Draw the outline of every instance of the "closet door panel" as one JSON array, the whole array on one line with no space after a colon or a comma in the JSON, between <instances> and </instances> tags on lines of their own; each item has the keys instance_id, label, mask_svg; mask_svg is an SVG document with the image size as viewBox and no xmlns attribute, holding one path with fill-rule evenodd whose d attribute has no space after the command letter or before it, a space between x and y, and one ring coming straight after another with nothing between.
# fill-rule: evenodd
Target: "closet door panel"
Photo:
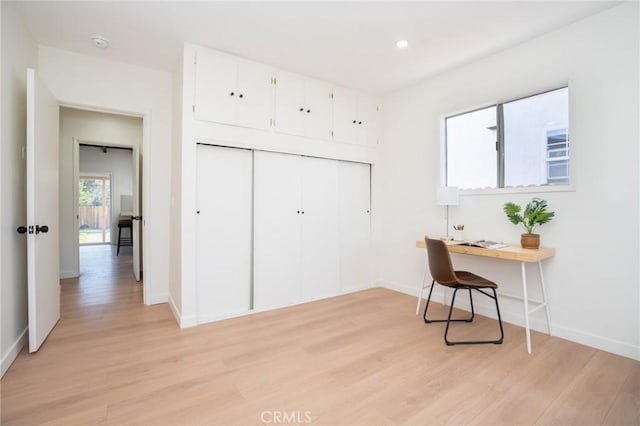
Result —
<instances>
[{"instance_id":1,"label":"closet door panel","mask_svg":"<svg viewBox=\"0 0 640 426\"><path fill-rule=\"evenodd\" d=\"M371 286L372 280L370 205L370 165L361 163L339 162L339 215L340 267L341 287L343 291Z\"/></svg>"},{"instance_id":2,"label":"closet door panel","mask_svg":"<svg viewBox=\"0 0 640 426\"><path fill-rule=\"evenodd\" d=\"M304 212L302 219L302 280L305 300L320 298L338 294L340 290L339 246L338 187L338 161L306 157L302 157L302 208Z\"/></svg>"},{"instance_id":3,"label":"closet door panel","mask_svg":"<svg viewBox=\"0 0 640 426\"><path fill-rule=\"evenodd\" d=\"M196 251L197 309L198 322L206 322L221 316L245 312L250 309L251 292L252 230L252 152L247 150L198 145L197 150L197 207L196 222L197 230L196 241L197 247Z\"/></svg>"},{"instance_id":4,"label":"closet door panel","mask_svg":"<svg viewBox=\"0 0 640 426\"><path fill-rule=\"evenodd\" d=\"M332 102L330 97L331 93L330 86L320 81L307 79L305 89L304 132L306 136L318 139L331 139Z\"/></svg>"},{"instance_id":5,"label":"closet door panel","mask_svg":"<svg viewBox=\"0 0 640 426\"><path fill-rule=\"evenodd\" d=\"M373 146L377 145L378 127L378 117L377 104L375 99L371 97L363 95L360 95L358 102L358 144Z\"/></svg>"},{"instance_id":6,"label":"closet door panel","mask_svg":"<svg viewBox=\"0 0 640 426\"><path fill-rule=\"evenodd\" d=\"M357 94L350 90L342 88L334 88L333 93L333 140L337 142L352 143L356 143L358 134L357 115Z\"/></svg>"},{"instance_id":7,"label":"closet door panel","mask_svg":"<svg viewBox=\"0 0 640 426\"><path fill-rule=\"evenodd\" d=\"M303 77L287 72L281 71L277 73L275 89L276 92L275 109L276 130L286 134L300 135L304 135L304 117L305 113L304 96L305 81Z\"/></svg>"},{"instance_id":8,"label":"closet door panel","mask_svg":"<svg viewBox=\"0 0 640 426\"><path fill-rule=\"evenodd\" d=\"M235 107L237 96L237 61L231 58L206 52L201 50L197 55L195 82L195 119L230 124L234 124L235 118Z\"/></svg>"},{"instance_id":9,"label":"closet door panel","mask_svg":"<svg viewBox=\"0 0 640 426\"><path fill-rule=\"evenodd\" d=\"M274 99L274 91L272 81L274 74L274 69L255 63L238 62L238 92L236 112L236 123L241 126L259 129L269 129L271 124L270 121L273 117Z\"/></svg>"},{"instance_id":10,"label":"closet door panel","mask_svg":"<svg viewBox=\"0 0 640 426\"><path fill-rule=\"evenodd\" d=\"M296 303L300 301L302 296L301 281L301 208L300 204L301 190L301 156L262 152L254 152L254 308L262 309Z\"/></svg>"}]
</instances>

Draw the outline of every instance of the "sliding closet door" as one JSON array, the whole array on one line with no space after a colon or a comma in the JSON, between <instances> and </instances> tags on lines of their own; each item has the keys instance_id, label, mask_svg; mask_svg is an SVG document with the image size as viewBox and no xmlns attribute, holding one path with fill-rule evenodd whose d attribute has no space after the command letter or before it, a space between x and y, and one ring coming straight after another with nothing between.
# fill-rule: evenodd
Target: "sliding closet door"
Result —
<instances>
[{"instance_id":1,"label":"sliding closet door","mask_svg":"<svg viewBox=\"0 0 640 426\"><path fill-rule=\"evenodd\" d=\"M308 300L337 295L340 291L339 247L338 186L338 161L307 157L302 157L302 208L304 213L302 217L302 272L303 294L304 299Z\"/></svg>"},{"instance_id":2,"label":"sliding closet door","mask_svg":"<svg viewBox=\"0 0 640 426\"><path fill-rule=\"evenodd\" d=\"M252 227L252 151L247 150L198 145L197 150L197 221L196 252L197 270L196 274L197 286L197 314L199 323L207 322L223 316L245 312L250 309L251 296Z\"/></svg>"},{"instance_id":3,"label":"sliding closet door","mask_svg":"<svg viewBox=\"0 0 640 426\"><path fill-rule=\"evenodd\" d=\"M339 211L340 273L342 290L351 290L370 286L372 282L370 204L370 165L361 163L339 162Z\"/></svg>"},{"instance_id":4,"label":"sliding closet door","mask_svg":"<svg viewBox=\"0 0 640 426\"><path fill-rule=\"evenodd\" d=\"M302 299L301 276L301 224L302 220L301 195L301 156L256 151L254 155L254 308L262 309L296 303Z\"/></svg>"}]
</instances>

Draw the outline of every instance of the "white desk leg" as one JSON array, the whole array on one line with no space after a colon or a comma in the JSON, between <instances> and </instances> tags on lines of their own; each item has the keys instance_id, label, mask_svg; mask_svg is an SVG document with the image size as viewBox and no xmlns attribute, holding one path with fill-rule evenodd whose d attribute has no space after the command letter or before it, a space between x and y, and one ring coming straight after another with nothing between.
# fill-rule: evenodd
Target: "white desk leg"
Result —
<instances>
[{"instance_id":1,"label":"white desk leg","mask_svg":"<svg viewBox=\"0 0 640 426\"><path fill-rule=\"evenodd\" d=\"M419 313L421 303L422 295L424 291L427 272L427 264L425 261L425 264L422 281L420 287L419 291L418 296L416 311L416 315L420 314Z\"/></svg>"},{"instance_id":2,"label":"white desk leg","mask_svg":"<svg viewBox=\"0 0 640 426\"><path fill-rule=\"evenodd\" d=\"M527 352L531 355L531 346L530 325L529 320L528 297L527 288L526 273L525 262L521 262L521 270L523 290L524 313L525 315L526 340L527 346Z\"/></svg>"},{"instance_id":3,"label":"white desk leg","mask_svg":"<svg viewBox=\"0 0 640 426\"><path fill-rule=\"evenodd\" d=\"M551 323L550 319L549 306L546 291L544 277L543 273L542 262L538 261L539 272L542 291L543 298L543 302L545 306L545 310L547 319L549 334L550 336L551 334Z\"/></svg>"}]
</instances>

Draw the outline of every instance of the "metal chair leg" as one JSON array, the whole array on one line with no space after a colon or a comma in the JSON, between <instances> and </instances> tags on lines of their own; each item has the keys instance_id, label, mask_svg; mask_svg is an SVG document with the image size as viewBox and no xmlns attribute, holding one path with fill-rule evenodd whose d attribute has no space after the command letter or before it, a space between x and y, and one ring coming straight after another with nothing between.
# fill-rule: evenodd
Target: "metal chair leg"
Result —
<instances>
[{"instance_id":1,"label":"metal chair leg","mask_svg":"<svg viewBox=\"0 0 640 426\"><path fill-rule=\"evenodd\" d=\"M493 296L477 288L467 288L469 291L474 290L478 291L488 297L493 298L496 304L497 313L500 330L501 335L499 339L495 340L467 341L452 341L448 340L448 334L450 322L455 321L450 319L453 311L454 303L456 294L458 290L465 287L456 287L454 291L450 308L449 313L447 324L445 331L444 338L446 345L450 346L454 345L465 344L503 344L504 334L500 312L499 310L496 291L492 287Z\"/></svg>"},{"instance_id":2,"label":"metal chair leg","mask_svg":"<svg viewBox=\"0 0 640 426\"><path fill-rule=\"evenodd\" d=\"M473 309L472 310L472 315L470 318L456 319L443 319L431 320L427 319L427 312L431 297L433 288L435 284L435 281L432 281L431 288L427 300L423 317L425 323L444 322L472 322L474 318ZM453 298L451 305L453 305ZM455 296L455 290L454 293Z\"/></svg>"}]
</instances>

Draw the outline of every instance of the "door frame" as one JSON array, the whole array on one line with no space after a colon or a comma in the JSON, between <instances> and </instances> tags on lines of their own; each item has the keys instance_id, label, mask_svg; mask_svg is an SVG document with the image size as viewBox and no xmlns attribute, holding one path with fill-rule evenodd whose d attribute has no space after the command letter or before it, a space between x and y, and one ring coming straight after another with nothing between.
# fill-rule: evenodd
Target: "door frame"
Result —
<instances>
[{"instance_id":1,"label":"door frame","mask_svg":"<svg viewBox=\"0 0 640 426\"><path fill-rule=\"evenodd\" d=\"M149 233L144 230L146 219L144 216L148 213L150 180L149 175L150 119L151 115L150 111L131 111L106 108L83 104L61 102L59 107L64 107L94 112L114 114L140 118L142 119L142 145L137 147L138 157L138 162L142 156L142 172L139 181L139 186L138 190L142 191L141 204L140 208L143 217L140 222L142 238L140 238L141 266L142 271L149 270L147 267L147 256L144 256L144 248L149 246ZM74 138L73 142L74 182L74 195L78 193L79 161L79 139ZM143 278L142 280L143 290L143 301L144 305L152 305L150 283ZM79 241L74 237L74 272L77 277L79 274ZM118 146L118 144L110 143L96 142L102 145L109 146ZM77 224L77 206L74 206L75 217L74 224ZM133 144L122 144L121 147L130 147L136 150ZM84 142L89 143L89 141L83 140Z\"/></svg>"},{"instance_id":2,"label":"door frame","mask_svg":"<svg viewBox=\"0 0 640 426\"><path fill-rule=\"evenodd\" d=\"M79 207L78 203L79 197L79 179L82 177L86 177L100 179L108 179L112 182L112 175L109 173L79 173L76 180L76 171L79 171L79 161L78 164L78 168L75 167L76 148L76 138L73 138L74 144L73 151L74 149L74 168L73 172L74 176L74 183L73 187L75 199L75 205L73 210L74 218L74 229L79 232ZM75 250L76 255L74 258L74 277L79 276L79 250ZM110 240L109 242L93 243L88 243L83 245L98 245L111 244ZM113 204L113 187L111 182L109 192ZM79 140L79 145L85 142L84 140ZM112 203L110 206L110 215ZM77 242L79 247L79 238ZM73 248L75 249L75 243Z\"/></svg>"}]
</instances>

